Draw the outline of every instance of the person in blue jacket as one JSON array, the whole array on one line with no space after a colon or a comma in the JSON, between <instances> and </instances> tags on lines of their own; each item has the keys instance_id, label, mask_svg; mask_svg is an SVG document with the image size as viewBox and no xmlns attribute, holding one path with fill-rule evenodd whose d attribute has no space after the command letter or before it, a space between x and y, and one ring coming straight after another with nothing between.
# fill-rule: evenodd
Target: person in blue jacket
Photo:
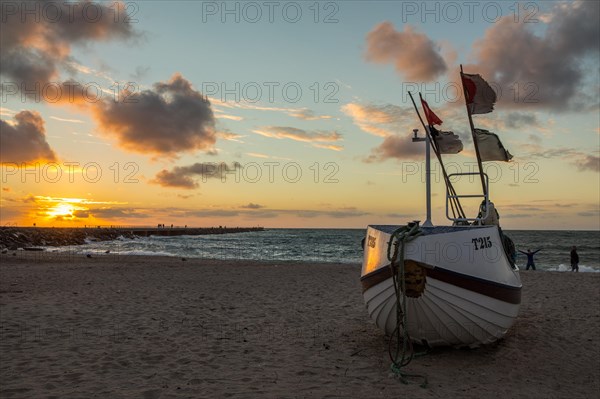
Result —
<instances>
[{"instance_id":1,"label":"person in blue jacket","mask_svg":"<svg viewBox=\"0 0 600 399\"><path fill-rule=\"evenodd\" d=\"M527 256L527 261L526 270L530 270L529 269L531 266L532 270L536 270L534 260L534 255L542 249L539 249L533 252L529 249L525 252L520 250L518 251Z\"/></svg>"}]
</instances>

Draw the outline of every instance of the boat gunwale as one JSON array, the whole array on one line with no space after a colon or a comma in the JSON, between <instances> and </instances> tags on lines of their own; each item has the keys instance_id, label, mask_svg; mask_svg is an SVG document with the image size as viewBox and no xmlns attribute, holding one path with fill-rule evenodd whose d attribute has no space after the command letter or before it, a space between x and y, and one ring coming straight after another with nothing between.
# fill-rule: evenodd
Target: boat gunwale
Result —
<instances>
[{"instance_id":1,"label":"boat gunwale","mask_svg":"<svg viewBox=\"0 0 600 399\"><path fill-rule=\"evenodd\" d=\"M480 294L508 303L517 304L521 304L521 295L522 285L518 286L513 286L468 275L460 273L439 267L432 267L420 264L425 270L427 277L440 281ZM388 264L361 277L361 284L364 292L378 284L392 277L392 271L389 264Z\"/></svg>"}]
</instances>

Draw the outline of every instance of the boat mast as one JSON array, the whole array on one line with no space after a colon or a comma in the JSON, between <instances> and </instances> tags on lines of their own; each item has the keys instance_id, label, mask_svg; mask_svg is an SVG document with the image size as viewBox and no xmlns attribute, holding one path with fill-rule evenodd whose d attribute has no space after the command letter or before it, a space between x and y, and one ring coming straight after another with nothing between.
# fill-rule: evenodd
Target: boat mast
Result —
<instances>
[{"instance_id":1,"label":"boat mast","mask_svg":"<svg viewBox=\"0 0 600 399\"><path fill-rule=\"evenodd\" d=\"M428 139L427 143L426 160L426 178L429 184L426 188L428 208L429 210L427 220L430 220L430 206L431 200L430 195L430 158L429 151L431 145L440 165L443 175L447 190L455 197L457 194L448 176L440 153L435 141L432 138L432 133L429 128L424 122L417 107L411 92L408 92L418 117L426 133ZM464 218L465 216L464 212L458 198L453 197L450 202L453 214L456 218L456 211L459 217ZM417 138L417 133L415 132L414 138L416 138ZM421 92L419 94L421 101L422 99ZM418 141L424 141L422 140L417 140Z\"/></svg>"},{"instance_id":2,"label":"boat mast","mask_svg":"<svg viewBox=\"0 0 600 399\"><path fill-rule=\"evenodd\" d=\"M482 186L484 196L487 194L487 188L485 182L483 171L481 158L474 126L472 118L471 111L469 108L468 99L466 88L464 82L464 76L462 64L461 63L460 68L461 83L463 88L463 95L464 95L468 118L473 139L479 170Z\"/></svg>"},{"instance_id":3,"label":"boat mast","mask_svg":"<svg viewBox=\"0 0 600 399\"><path fill-rule=\"evenodd\" d=\"M426 159L425 163L426 169L426 219L424 223L423 222L423 227L433 227L431 220L431 178L430 174L431 166L430 152L431 144L431 134L429 131L428 126L426 129L425 143L426 149Z\"/></svg>"},{"instance_id":4,"label":"boat mast","mask_svg":"<svg viewBox=\"0 0 600 399\"><path fill-rule=\"evenodd\" d=\"M443 174L447 190L453 195L456 196L456 192L447 174L441 154L440 150L437 143L433 138L433 133L431 130L431 126L425 124L418 110L414 100L411 93L409 92L414 107L424 128L427 133L429 138L429 142L432 147L437 158ZM465 217L464 212L458 198L453 198L450 203L454 217L458 211L459 217ZM419 91L419 97L421 101L421 104L423 104L422 94Z\"/></svg>"},{"instance_id":5,"label":"boat mast","mask_svg":"<svg viewBox=\"0 0 600 399\"><path fill-rule=\"evenodd\" d=\"M418 137L418 129L413 129L414 135L411 142L425 142L426 150L425 173L426 171L426 219L424 223L423 222L423 227L433 227L431 220L431 191L430 168L430 147L431 143L430 138L430 132L428 128L424 123L414 101L413 97L411 92L408 92L422 125L425 129L425 137Z\"/></svg>"},{"instance_id":6,"label":"boat mast","mask_svg":"<svg viewBox=\"0 0 600 399\"><path fill-rule=\"evenodd\" d=\"M426 132L425 137L418 137L418 129L413 129L414 135L411 142L425 142L426 149L425 158L426 187L426 219L422 226L425 227L433 227L431 220L431 190L430 167L430 134L426 126Z\"/></svg>"}]
</instances>

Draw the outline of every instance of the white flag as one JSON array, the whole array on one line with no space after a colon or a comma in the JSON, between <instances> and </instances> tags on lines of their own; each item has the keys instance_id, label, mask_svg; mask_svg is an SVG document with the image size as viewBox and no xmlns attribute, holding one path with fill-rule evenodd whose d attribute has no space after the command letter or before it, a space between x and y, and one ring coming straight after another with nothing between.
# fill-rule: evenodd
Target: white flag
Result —
<instances>
[{"instance_id":1,"label":"white flag","mask_svg":"<svg viewBox=\"0 0 600 399\"><path fill-rule=\"evenodd\" d=\"M440 154L457 154L463 150L463 145L458 135L448 131L440 131L432 129L432 135L437 144Z\"/></svg>"},{"instance_id":2,"label":"white flag","mask_svg":"<svg viewBox=\"0 0 600 399\"><path fill-rule=\"evenodd\" d=\"M482 162L489 161L503 161L507 162L514 157L505 149L497 135L487 130L475 128L475 132L480 156Z\"/></svg>"}]
</instances>

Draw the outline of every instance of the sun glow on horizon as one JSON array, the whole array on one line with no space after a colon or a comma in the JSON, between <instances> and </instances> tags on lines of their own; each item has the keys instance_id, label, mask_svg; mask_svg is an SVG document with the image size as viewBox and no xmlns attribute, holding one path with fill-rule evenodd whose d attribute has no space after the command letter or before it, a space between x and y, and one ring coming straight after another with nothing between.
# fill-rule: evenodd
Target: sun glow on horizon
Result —
<instances>
[{"instance_id":1,"label":"sun glow on horizon","mask_svg":"<svg viewBox=\"0 0 600 399\"><path fill-rule=\"evenodd\" d=\"M46 212L48 218L57 218L70 219L75 218L73 214L76 210L74 206L68 203L60 203L49 209Z\"/></svg>"},{"instance_id":2,"label":"sun glow on horizon","mask_svg":"<svg viewBox=\"0 0 600 399\"><path fill-rule=\"evenodd\" d=\"M31 197L32 201L37 204L37 216L40 216L49 221L60 221L73 222L77 221L79 217L78 212L82 212L86 213L90 209L82 205L91 202L83 198L70 198L43 196L36 196Z\"/></svg>"}]
</instances>

